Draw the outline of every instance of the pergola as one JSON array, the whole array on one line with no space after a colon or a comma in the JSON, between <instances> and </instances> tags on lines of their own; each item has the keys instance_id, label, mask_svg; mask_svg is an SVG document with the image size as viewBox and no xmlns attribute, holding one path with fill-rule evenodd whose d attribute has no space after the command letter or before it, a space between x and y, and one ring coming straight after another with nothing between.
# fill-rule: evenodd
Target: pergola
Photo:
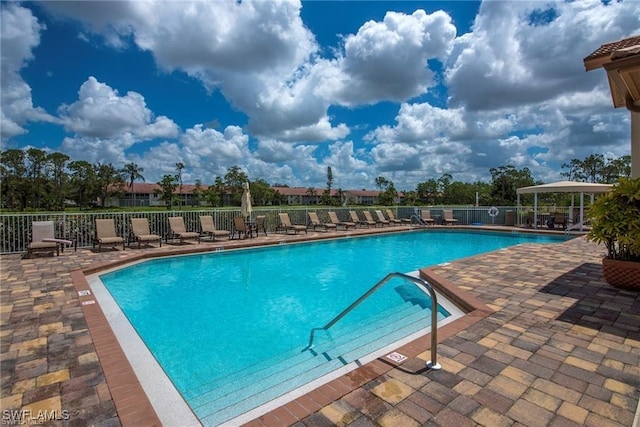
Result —
<instances>
[{"instance_id":1,"label":"pergola","mask_svg":"<svg viewBox=\"0 0 640 427\"><path fill-rule=\"evenodd\" d=\"M603 45L584 59L585 70L588 71L602 67L606 70L609 85L613 102L615 108L625 107L630 111L631 117L631 178L640 178L640 35L624 39Z\"/></svg>"},{"instance_id":2,"label":"pergola","mask_svg":"<svg viewBox=\"0 0 640 427\"><path fill-rule=\"evenodd\" d=\"M534 218L537 218L538 193L580 193L580 231L583 231L584 213L584 193L592 195L596 193L603 193L608 191L612 188L612 184L604 184L568 181L558 182L534 186L524 187L517 189L518 218L520 218L520 194L534 194ZM534 219L534 227L537 228L537 221Z\"/></svg>"}]
</instances>

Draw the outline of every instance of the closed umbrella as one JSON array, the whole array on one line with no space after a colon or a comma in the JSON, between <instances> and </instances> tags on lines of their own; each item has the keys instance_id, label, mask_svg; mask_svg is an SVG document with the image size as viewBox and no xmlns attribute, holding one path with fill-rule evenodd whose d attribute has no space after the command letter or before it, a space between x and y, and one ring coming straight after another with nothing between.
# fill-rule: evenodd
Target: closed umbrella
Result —
<instances>
[{"instance_id":1,"label":"closed umbrella","mask_svg":"<svg viewBox=\"0 0 640 427\"><path fill-rule=\"evenodd\" d=\"M241 213L244 218L249 218L252 212L251 195L250 197L249 183L245 182L243 185L243 192L241 200Z\"/></svg>"}]
</instances>

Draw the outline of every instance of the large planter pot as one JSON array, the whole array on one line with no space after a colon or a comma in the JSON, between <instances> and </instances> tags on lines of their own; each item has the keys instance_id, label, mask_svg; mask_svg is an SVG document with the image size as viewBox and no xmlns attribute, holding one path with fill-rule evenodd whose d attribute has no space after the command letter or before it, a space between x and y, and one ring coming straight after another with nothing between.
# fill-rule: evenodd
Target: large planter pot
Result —
<instances>
[{"instance_id":1,"label":"large planter pot","mask_svg":"<svg viewBox=\"0 0 640 427\"><path fill-rule=\"evenodd\" d=\"M604 277L607 283L615 287L624 289L640 291L640 262L624 261L610 259L605 257L603 260L603 269Z\"/></svg>"}]
</instances>

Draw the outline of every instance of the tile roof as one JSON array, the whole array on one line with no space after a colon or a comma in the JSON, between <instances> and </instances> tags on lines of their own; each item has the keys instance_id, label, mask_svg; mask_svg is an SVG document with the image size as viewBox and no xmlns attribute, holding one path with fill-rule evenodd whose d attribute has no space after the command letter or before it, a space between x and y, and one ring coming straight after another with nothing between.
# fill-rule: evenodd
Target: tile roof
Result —
<instances>
[{"instance_id":1,"label":"tile roof","mask_svg":"<svg viewBox=\"0 0 640 427\"><path fill-rule=\"evenodd\" d=\"M586 61L597 58L602 56L609 55L619 50L631 47L636 45L640 45L640 35L624 39L602 45L592 53L583 59Z\"/></svg>"},{"instance_id":2,"label":"tile roof","mask_svg":"<svg viewBox=\"0 0 640 427\"><path fill-rule=\"evenodd\" d=\"M133 189L136 194L150 194L157 190L161 190L161 188L158 184L152 183L137 183L133 182ZM190 194L197 186L193 184L183 184L182 189L182 194ZM128 182L124 184L123 190L127 193L132 192ZM174 192L176 194L180 194L180 188L181 187L177 186ZM205 190L210 186L206 185L200 185L201 190Z\"/></svg>"}]
</instances>

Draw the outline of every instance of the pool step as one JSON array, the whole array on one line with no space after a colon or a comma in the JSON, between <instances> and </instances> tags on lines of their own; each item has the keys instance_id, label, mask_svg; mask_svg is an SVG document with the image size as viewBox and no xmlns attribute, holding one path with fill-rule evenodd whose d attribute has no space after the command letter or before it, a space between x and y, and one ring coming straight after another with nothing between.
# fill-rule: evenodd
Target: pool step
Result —
<instances>
[{"instance_id":1,"label":"pool step","mask_svg":"<svg viewBox=\"0 0 640 427\"><path fill-rule=\"evenodd\" d=\"M200 388L202 393L187 400L194 411L205 425L216 425L257 407L293 389L331 372L358 358L377 350L388 343L401 338L425 327L429 320L428 312L411 303L405 303L385 316L368 325L366 329L360 329L334 337L332 341L320 343L313 348L314 352L309 351L293 354L291 358L283 360L278 363L262 366L243 377L227 378L227 383L210 383L207 392Z\"/></svg>"},{"instance_id":2,"label":"pool step","mask_svg":"<svg viewBox=\"0 0 640 427\"><path fill-rule=\"evenodd\" d=\"M269 370L283 362L291 364L295 364L298 359L304 360L306 356L304 350L307 345L308 336L305 336L298 347L293 348L278 355L264 360L245 369L231 373L219 378L207 381L198 386L192 387L183 394L187 399L195 397L201 394L229 383L238 384L244 377L251 382L255 382L255 374L262 371ZM375 329L381 325L389 323L389 319L397 319L403 311L410 307L410 305L401 303L391 308L376 314L361 322L348 326L348 331L344 330L341 321L333 327L330 332L317 331L313 351L323 353L327 347L338 346L354 339L353 335L359 335L364 328L369 329Z\"/></svg>"}]
</instances>

